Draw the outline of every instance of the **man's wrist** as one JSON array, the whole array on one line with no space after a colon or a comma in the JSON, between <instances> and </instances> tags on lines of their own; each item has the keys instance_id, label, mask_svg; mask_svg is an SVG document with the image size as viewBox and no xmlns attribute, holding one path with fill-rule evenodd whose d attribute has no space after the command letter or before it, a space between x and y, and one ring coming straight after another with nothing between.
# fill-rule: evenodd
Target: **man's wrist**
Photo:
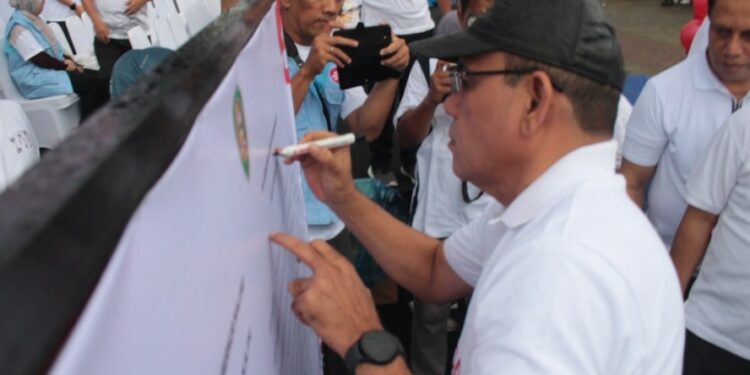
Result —
<instances>
[{"instance_id":1,"label":"man's wrist","mask_svg":"<svg viewBox=\"0 0 750 375\"><path fill-rule=\"evenodd\" d=\"M74 10L76 10L77 6L77 3L73 2L69 5L69 9Z\"/></svg>"},{"instance_id":2,"label":"man's wrist","mask_svg":"<svg viewBox=\"0 0 750 375\"><path fill-rule=\"evenodd\" d=\"M340 190L341 192L331 199L327 199L325 203L331 207L333 211L337 212L346 212L350 209L351 205L357 205L357 200L365 197L357 189L355 185L353 180L351 180L348 186Z\"/></svg>"},{"instance_id":3,"label":"man's wrist","mask_svg":"<svg viewBox=\"0 0 750 375\"><path fill-rule=\"evenodd\" d=\"M441 101L436 101L433 97L433 95L428 95L423 99L422 104L425 108L432 110L436 109L438 105L439 105L443 102Z\"/></svg>"}]
</instances>

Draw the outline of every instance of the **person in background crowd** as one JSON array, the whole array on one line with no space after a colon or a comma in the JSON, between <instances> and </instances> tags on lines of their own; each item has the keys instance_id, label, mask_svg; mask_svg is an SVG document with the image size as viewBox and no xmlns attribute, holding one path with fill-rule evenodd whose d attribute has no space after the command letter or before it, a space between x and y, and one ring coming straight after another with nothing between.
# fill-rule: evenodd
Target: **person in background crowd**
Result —
<instances>
[{"instance_id":1,"label":"person in background crowd","mask_svg":"<svg viewBox=\"0 0 750 375\"><path fill-rule=\"evenodd\" d=\"M15 8L6 27L4 51L7 55L9 72L21 95L28 99L34 99L67 94L75 92L80 98L82 119L86 118L109 99L108 82L99 78L96 72L84 69L69 56L64 55L63 48L45 22L39 17L45 4L45 0L10 0L11 6Z\"/></svg>"},{"instance_id":2,"label":"person in background crowd","mask_svg":"<svg viewBox=\"0 0 750 375\"><path fill-rule=\"evenodd\" d=\"M94 25L96 36L94 42L94 51L100 67L99 73L102 78L109 82L114 64L123 54L132 49L127 33L132 27L139 26L144 30L148 30L146 0L83 0L84 8L91 18Z\"/></svg>"},{"instance_id":3,"label":"person in background crowd","mask_svg":"<svg viewBox=\"0 0 750 375\"><path fill-rule=\"evenodd\" d=\"M647 214L668 248L672 243L675 232L687 206L685 199L685 183L693 167L704 154L712 137L731 114L744 105L750 85L750 40L744 36L750 32L750 2L739 0L710 0L709 5L710 30L708 47L705 54L699 53L691 56L647 82L634 107L628 126L623 152L622 174L627 178L629 195L642 208L647 200Z\"/></svg>"},{"instance_id":4,"label":"person in background crowd","mask_svg":"<svg viewBox=\"0 0 750 375\"><path fill-rule=\"evenodd\" d=\"M312 147L309 154L299 157L307 180L317 197L326 202L365 246L390 277L427 302L444 303L473 293L453 363L453 374L640 374L677 375L681 372L685 330L679 284L665 248L647 218L628 197L623 177L615 173L616 142L611 139L624 74L619 45L599 0L496 0L495 5L466 31L411 44L414 55L459 61L458 68L450 74L456 90L443 104L455 121L449 131L454 173L462 180L470 181L498 201L491 203L479 218L441 242L395 220L360 193L352 183L349 148L326 149ZM307 243L278 232L270 237L313 269L313 277L291 281L287 289L294 298L292 311L346 361L352 374L405 374L409 372L397 339L382 329L370 297L352 266L323 241ZM333 136L325 131L303 137L302 142Z\"/></svg>"},{"instance_id":5,"label":"person in background crowd","mask_svg":"<svg viewBox=\"0 0 750 375\"><path fill-rule=\"evenodd\" d=\"M363 135L369 140L374 139L385 122L398 87L399 79L393 78L376 83L368 96L360 86L343 91L339 86L337 66L344 66L352 60L341 50L341 46L355 46L357 41L331 35L331 28L340 26L335 21L342 10L344 0L280 0L281 14L291 82L293 102L296 115L296 130L299 139L311 131L320 130L336 131L338 119L342 118L354 132ZM342 221L327 207L315 197L309 185L303 184L309 235L311 239L328 241L349 258L353 258L353 245ZM381 51L383 64L402 72L409 63L409 51L404 40L393 35L392 43ZM325 349L324 362L328 373L337 373L341 361Z\"/></svg>"},{"instance_id":6,"label":"person in background crowd","mask_svg":"<svg viewBox=\"0 0 750 375\"><path fill-rule=\"evenodd\" d=\"M372 26L384 23L389 24L395 34L409 43L432 36L435 25L431 17L427 1L423 0L362 0L361 19L365 26ZM394 133L393 135L392 117L398 105L398 101L406 85L406 76L399 83L398 94L390 109L389 115L378 137L370 143L370 166L368 173L371 177L376 178L390 186L397 186L397 181L391 167ZM400 156L403 174L414 181L415 148L410 150L401 150Z\"/></svg>"},{"instance_id":7,"label":"person in background crowd","mask_svg":"<svg viewBox=\"0 0 750 375\"><path fill-rule=\"evenodd\" d=\"M703 158L689 178L686 189L686 199L689 205L677 231L671 254L676 268L683 292L687 296L685 315L687 331L685 353L685 375L706 375L711 374L740 375L750 374L750 230L750 112L750 108L743 108L733 114L725 125L718 131ZM700 272L688 294L689 283L693 274L702 261Z\"/></svg>"},{"instance_id":8,"label":"person in background crowd","mask_svg":"<svg viewBox=\"0 0 750 375\"><path fill-rule=\"evenodd\" d=\"M426 60L421 58L412 67L404 94L395 116L399 144L403 149L418 146L416 171L417 183L413 199L416 206L412 223L413 228L435 238L444 239L479 216L483 210L493 199L470 183L460 180L452 170L452 156L448 147L449 133L453 118L445 112L443 101L452 92L447 62L434 59ZM449 356L447 330L451 303L432 304L415 297L412 319L410 359L412 373L419 375L444 375ZM486 12L494 2L485 0L461 0L457 9L462 28L466 30L469 21Z\"/></svg>"}]
</instances>

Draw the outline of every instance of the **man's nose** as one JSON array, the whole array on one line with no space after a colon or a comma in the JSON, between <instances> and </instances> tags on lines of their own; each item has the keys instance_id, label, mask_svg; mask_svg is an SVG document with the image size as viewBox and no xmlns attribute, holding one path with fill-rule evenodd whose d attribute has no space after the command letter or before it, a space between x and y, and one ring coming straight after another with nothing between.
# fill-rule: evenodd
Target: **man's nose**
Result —
<instances>
[{"instance_id":1,"label":"man's nose","mask_svg":"<svg viewBox=\"0 0 750 375\"><path fill-rule=\"evenodd\" d=\"M725 55L728 57L734 57L740 55L742 51L743 47L740 33L736 33L731 36L728 41L725 50Z\"/></svg>"},{"instance_id":2,"label":"man's nose","mask_svg":"<svg viewBox=\"0 0 750 375\"><path fill-rule=\"evenodd\" d=\"M340 10L338 5L338 1L336 0L322 0L323 4L323 14L328 17L333 17L337 16Z\"/></svg>"}]
</instances>

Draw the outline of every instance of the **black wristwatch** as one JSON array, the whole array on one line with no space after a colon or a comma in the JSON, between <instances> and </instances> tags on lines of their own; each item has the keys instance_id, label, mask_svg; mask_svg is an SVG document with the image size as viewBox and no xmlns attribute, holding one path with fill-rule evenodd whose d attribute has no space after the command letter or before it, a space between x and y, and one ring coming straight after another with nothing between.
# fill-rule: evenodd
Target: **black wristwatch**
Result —
<instances>
[{"instance_id":1,"label":"black wristwatch","mask_svg":"<svg viewBox=\"0 0 750 375\"><path fill-rule=\"evenodd\" d=\"M359 340L352 345L347 352L344 359L349 373L353 375L357 366L362 363L370 363L380 365L384 365L390 363L399 355L404 357L404 350L398 339L393 335L383 330L365 332Z\"/></svg>"},{"instance_id":2,"label":"black wristwatch","mask_svg":"<svg viewBox=\"0 0 750 375\"><path fill-rule=\"evenodd\" d=\"M77 4L74 2L68 7L72 10L76 10L76 8Z\"/></svg>"}]
</instances>

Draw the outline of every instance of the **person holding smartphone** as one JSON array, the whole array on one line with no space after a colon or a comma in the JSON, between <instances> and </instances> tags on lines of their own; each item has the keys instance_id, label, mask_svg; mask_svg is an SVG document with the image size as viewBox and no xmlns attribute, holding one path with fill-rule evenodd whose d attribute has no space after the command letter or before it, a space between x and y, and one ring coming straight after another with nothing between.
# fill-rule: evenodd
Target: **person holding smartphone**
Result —
<instances>
[{"instance_id":1,"label":"person holding smartphone","mask_svg":"<svg viewBox=\"0 0 750 375\"><path fill-rule=\"evenodd\" d=\"M335 21L343 7L343 0L280 0L279 4L284 30L284 36L291 82L294 109L296 113L296 131L299 138L312 131L321 130L336 131L339 118L343 119L353 132L363 135L369 140L376 138L384 124L398 87L398 77L377 82L368 96L360 86L344 90L339 87L338 69L352 62L351 58L341 48L345 46L354 47L358 44L356 40L331 35L333 29L343 26ZM344 224L328 207L315 197L307 183L303 183L303 193L305 199L309 239L327 241L349 259L353 258L353 246ZM382 64L401 72L405 69L409 61L409 51L403 39L393 36L391 44L381 50ZM330 367L343 368L339 359L326 354L324 361L328 373L337 373Z\"/></svg>"}]
</instances>

